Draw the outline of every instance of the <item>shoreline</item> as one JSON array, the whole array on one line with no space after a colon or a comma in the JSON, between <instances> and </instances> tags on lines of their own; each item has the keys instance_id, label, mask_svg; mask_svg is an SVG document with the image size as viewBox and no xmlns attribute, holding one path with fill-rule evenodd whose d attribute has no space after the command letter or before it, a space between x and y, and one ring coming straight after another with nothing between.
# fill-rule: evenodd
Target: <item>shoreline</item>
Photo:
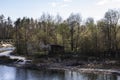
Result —
<instances>
[{"instance_id":1,"label":"shoreline","mask_svg":"<svg viewBox=\"0 0 120 80\"><path fill-rule=\"evenodd\" d=\"M22 65L18 64L20 65L16 64L6 64L6 66L14 67L22 69L36 70L51 70L64 71L74 71L82 73L86 73L99 74L107 74L120 75L120 69L112 69L108 68L110 69L104 68L100 68L102 69L98 68L88 68L73 66L75 67L71 66L64 66L58 67L54 67L50 66L52 67L47 66L43 67L34 65Z\"/></svg>"},{"instance_id":2,"label":"shoreline","mask_svg":"<svg viewBox=\"0 0 120 80\"><path fill-rule=\"evenodd\" d=\"M36 70L40 71L41 70L51 70L55 71L53 70L57 71L55 70L60 71L73 71L81 73L86 73L90 74L88 73L97 74L107 74L120 75L120 69L116 69L108 68L110 69L104 68L88 68L73 66L75 67L71 66L68 66L56 67L42 66L44 67L40 66L38 66L31 64L33 65L28 65L14 64L0 64L1 65L9 66L10 67L14 67L22 69Z\"/></svg>"},{"instance_id":3,"label":"shoreline","mask_svg":"<svg viewBox=\"0 0 120 80\"><path fill-rule=\"evenodd\" d=\"M107 74L115 74L120 75L120 66L119 62L113 61L104 61L106 62L99 61L101 62L97 61L95 62L97 63L92 62L82 61L76 61L79 63L75 63L77 62L69 59L64 61L59 62L55 61L50 61L54 58L51 58L51 60L47 60L43 58L43 60L42 58L43 62L38 61L38 63L33 62L33 61L32 59L32 63L27 63L23 64L17 63L15 62L20 59L14 59L10 58L7 55L6 57L4 56L2 57L1 58L0 65L4 65L14 67L26 69L39 70L45 69L46 70L58 70L63 71L61 70L65 71L68 70L72 71L76 71L82 73L89 73L100 74L98 73Z\"/></svg>"}]
</instances>

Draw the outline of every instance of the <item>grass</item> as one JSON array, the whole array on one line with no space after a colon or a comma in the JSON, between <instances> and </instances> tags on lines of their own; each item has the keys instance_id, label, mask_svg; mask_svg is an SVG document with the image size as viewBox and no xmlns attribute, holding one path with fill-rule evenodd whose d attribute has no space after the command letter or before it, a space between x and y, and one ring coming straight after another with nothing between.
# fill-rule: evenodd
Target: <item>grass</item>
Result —
<instances>
[{"instance_id":1,"label":"grass","mask_svg":"<svg viewBox=\"0 0 120 80\"><path fill-rule=\"evenodd\" d=\"M46 52L34 52L32 56L35 58L42 58L47 56L49 54Z\"/></svg>"}]
</instances>

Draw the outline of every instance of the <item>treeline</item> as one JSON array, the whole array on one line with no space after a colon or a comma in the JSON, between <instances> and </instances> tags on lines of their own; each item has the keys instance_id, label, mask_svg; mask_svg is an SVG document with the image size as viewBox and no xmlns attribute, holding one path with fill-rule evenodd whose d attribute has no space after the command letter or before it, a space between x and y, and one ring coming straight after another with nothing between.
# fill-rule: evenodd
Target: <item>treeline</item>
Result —
<instances>
[{"instance_id":1,"label":"treeline","mask_svg":"<svg viewBox=\"0 0 120 80\"><path fill-rule=\"evenodd\" d=\"M44 14L38 19L28 18L26 17L22 18L18 18L14 23L14 25L11 25L11 21L9 21L9 17L7 20L0 19L0 38L3 38L2 35L5 35L4 31L10 34L3 37L6 38L14 38L16 42L17 53L22 54L26 54L44 51L46 49L42 48L46 45L51 44L60 45L64 46L66 52L72 52L81 54L85 54L89 56L94 55L99 55L102 53L112 53L112 55L116 56L119 54L120 48L120 26L119 22L120 16L120 12L117 10L108 10L105 14L104 18L96 22L95 22L93 18L87 18L85 22L83 23L82 19L80 15L81 14L73 14L73 13L65 20L64 21L60 15L55 16L55 17L49 14ZM12 32L10 33L9 33L9 29Z\"/></svg>"},{"instance_id":2,"label":"treeline","mask_svg":"<svg viewBox=\"0 0 120 80\"><path fill-rule=\"evenodd\" d=\"M12 23L12 21L9 16L6 20L4 16L5 15L0 15L0 39L9 39L13 38L14 30Z\"/></svg>"}]
</instances>

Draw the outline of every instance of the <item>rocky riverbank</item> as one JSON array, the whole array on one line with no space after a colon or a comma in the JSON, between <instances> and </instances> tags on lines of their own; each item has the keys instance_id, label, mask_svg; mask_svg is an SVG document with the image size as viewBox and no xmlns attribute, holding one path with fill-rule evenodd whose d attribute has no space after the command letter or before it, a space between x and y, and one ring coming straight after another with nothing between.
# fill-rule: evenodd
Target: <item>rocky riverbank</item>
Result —
<instances>
[{"instance_id":1,"label":"rocky riverbank","mask_svg":"<svg viewBox=\"0 0 120 80\"><path fill-rule=\"evenodd\" d=\"M92 62L88 61L81 61L73 60L69 59L61 60L60 61L53 58L43 58L30 60L26 59L23 57L11 55L8 56L8 53L11 53L11 51L7 51L7 53L5 52L0 54L1 55L3 56L0 56L0 64L10 66L14 66L19 68L30 69L39 70L43 69L54 70L69 70L73 71L71 70L78 71L84 73L98 73L113 74L119 74L120 76L120 62L118 61L107 61L109 60L103 61L96 61Z\"/></svg>"},{"instance_id":2,"label":"rocky riverbank","mask_svg":"<svg viewBox=\"0 0 120 80\"><path fill-rule=\"evenodd\" d=\"M13 63L8 65L10 66L14 66L20 68L29 69L40 70L44 70L42 69L46 70L44 69L49 70L60 70L61 72L61 70L65 71L66 70L77 71L83 73L90 73L99 74L99 73L103 74L101 73L106 74L115 74L120 75L120 69L118 65L117 67L117 65L113 63L108 63L110 64L106 63L108 64L105 63L101 64L103 63L99 64L101 63L97 64L93 63L83 62L81 64L77 65L77 66L70 63L68 64L70 65L66 65L66 63L62 62L59 63L55 62L50 63L46 62L42 63L37 63L32 62L32 63L21 64L17 64ZM75 62L74 64L76 64Z\"/></svg>"},{"instance_id":3,"label":"rocky riverbank","mask_svg":"<svg viewBox=\"0 0 120 80\"><path fill-rule=\"evenodd\" d=\"M17 64L11 65L19 68L29 69L40 70L44 70L42 69L46 70L44 69L49 70L61 70L59 71L63 70L62 71L68 70L75 71L83 73L89 73L100 74L98 73L105 74L115 74L120 75L120 69L113 69L107 68L109 69L105 68L100 68L102 69L98 68L85 68L78 66L67 66L56 63L50 64L40 63L42 64L38 64L24 65L19 65Z\"/></svg>"}]
</instances>

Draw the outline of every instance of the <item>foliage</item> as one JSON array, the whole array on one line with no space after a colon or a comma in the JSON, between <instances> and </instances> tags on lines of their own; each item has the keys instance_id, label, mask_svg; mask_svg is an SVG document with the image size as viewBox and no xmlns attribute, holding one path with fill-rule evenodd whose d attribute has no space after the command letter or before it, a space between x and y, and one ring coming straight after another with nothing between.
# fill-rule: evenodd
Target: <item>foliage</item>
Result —
<instances>
[{"instance_id":1,"label":"foliage","mask_svg":"<svg viewBox=\"0 0 120 80\"><path fill-rule=\"evenodd\" d=\"M44 14L38 19L29 18L25 17L21 19L22 18L19 18L15 21L14 28L11 21L9 17L7 20L4 20L4 16L2 14L0 17L0 38L3 39L7 38L11 38L15 39L16 43L17 53L22 54L26 54L26 55L30 54L34 54L34 52L42 52L47 50L46 46L50 45L48 44L53 44L60 45L64 46L66 53L67 51L77 53L83 55L83 54L91 56L97 55L97 56L101 55L100 53L108 52L109 55L109 51L111 52L115 52L114 55L119 55L115 53L117 53L120 52L120 27L119 22L120 16L120 12L116 10L109 10L105 13L105 17L95 23L93 18L87 18L85 24L82 24L82 19L80 15L78 14L74 14L72 13L66 20L62 20L61 16L58 15L55 17L49 14Z\"/></svg>"}]
</instances>

